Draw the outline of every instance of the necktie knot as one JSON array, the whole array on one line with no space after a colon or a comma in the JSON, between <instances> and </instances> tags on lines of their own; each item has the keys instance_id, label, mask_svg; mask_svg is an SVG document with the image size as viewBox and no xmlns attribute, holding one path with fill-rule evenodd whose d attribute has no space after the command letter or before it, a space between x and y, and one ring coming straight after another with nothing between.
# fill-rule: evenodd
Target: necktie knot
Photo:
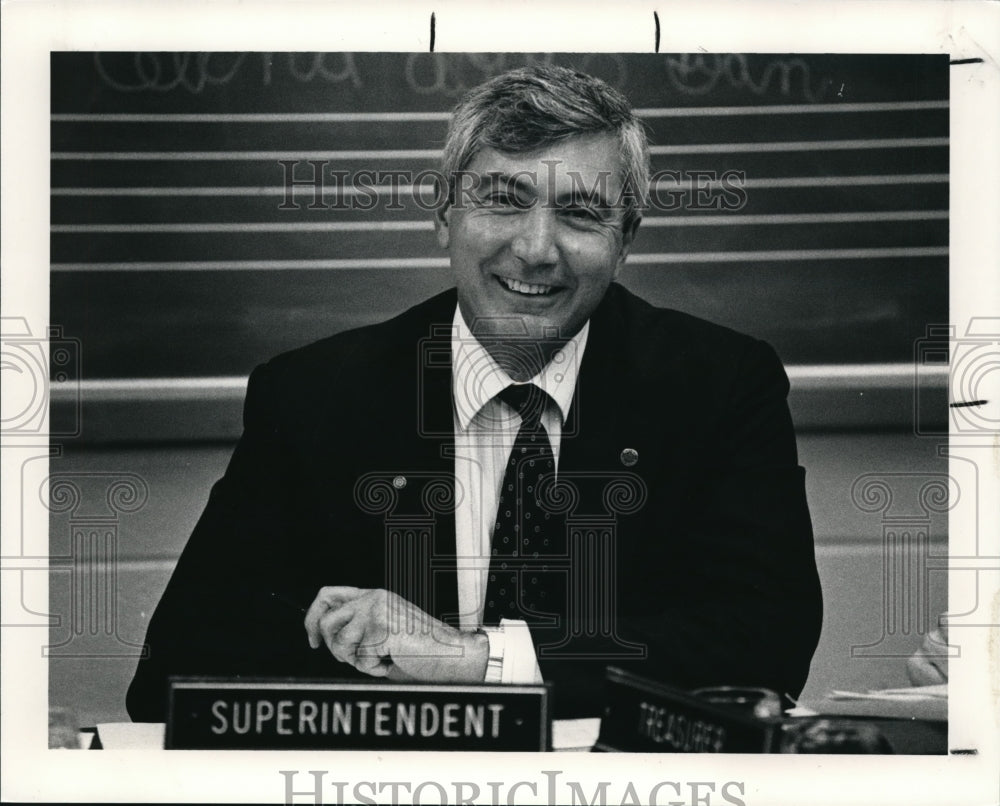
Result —
<instances>
[{"instance_id":1,"label":"necktie knot","mask_svg":"<svg viewBox=\"0 0 1000 806\"><path fill-rule=\"evenodd\" d=\"M531 430L537 428L542 414L550 398L548 394L535 384L530 383L514 384L507 387L498 394L499 399L518 412L522 419L522 427Z\"/></svg>"}]
</instances>

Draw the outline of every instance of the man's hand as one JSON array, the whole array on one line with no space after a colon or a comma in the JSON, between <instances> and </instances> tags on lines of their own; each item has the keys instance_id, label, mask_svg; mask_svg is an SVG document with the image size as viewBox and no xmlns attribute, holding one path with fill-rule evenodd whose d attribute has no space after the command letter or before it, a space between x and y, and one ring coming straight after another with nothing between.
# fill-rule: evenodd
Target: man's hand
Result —
<instances>
[{"instance_id":1,"label":"man's hand","mask_svg":"<svg viewBox=\"0 0 1000 806\"><path fill-rule=\"evenodd\" d=\"M324 643L334 657L370 675L398 681L411 680L446 683L471 683L484 681L488 655L488 640L481 634L461 632L443 623L397 595L382 589L361 589L344 586L322 587L305 615L305 627L310 645L314 650Z\"/></svg>"},{"instance_id":2,"label":"man's hand","mask_svg":"<svg viewBox=\"0 0 1000 806\"><path fill-rule=\"evenodd\" d=\"M939 627L926 635L920 647L907 659L906 668L907 674L911 684L916 686L937 685L948 682L948 638L947 621L942 621Z\"/></svg>"}]
</instances>

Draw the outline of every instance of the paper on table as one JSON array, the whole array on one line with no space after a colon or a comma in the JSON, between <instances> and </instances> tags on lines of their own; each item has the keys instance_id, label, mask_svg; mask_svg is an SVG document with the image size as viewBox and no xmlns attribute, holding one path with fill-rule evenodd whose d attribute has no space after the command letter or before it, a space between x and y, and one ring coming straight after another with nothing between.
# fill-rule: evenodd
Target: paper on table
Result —
<instances>
[{"instance_id":1,"label":"paper on table","mask_svg":"<svg viewBox=\"0 0 1000 806\"><path fill-rule=\"evenodd\" d=\"M796 706L785 710L785 715L791 717L813 717L819 715L817 711L812 708L801 705Z\"/></svg>"},{"instance_id":2,"label":"paper on table","mask_svg":"<svg viewBox=\"0 0 1000 806\"><path fill-rule=\"evenodd\" d=\"M828 696L832 699L865 699L909 701L915 699L935 698L936 699L947 698L947 684L938 684L925 686L873 690L863 693L839 690L832 690Z\"/></svg>"},{"instance_id":3,"label":"paper on table","mask_svg":"<svg viewBox=\"0 0 1000 806\"><path fill-rule=\"evenodd\" d=\"M130 749L163 749L164 743L165 727L164 723L105 723L96 725L103 749L107 750ZM552 740L553 750L558 751L590 750L596 742L600 729L600 718L589 719L555 720L552 725Z\"/></svg>"},{"instance_id":4,"label":"paper on table","mask_svg":"<svg viewBox=\"0 0 1000 806\"><path fill-rule=\"evenodd\" d=\"M590 751L599 738L601 718L582 718L579 719L554 720L552 724L552 751Z\"/></svg>"},{"instance_id":5,"label":"paper on table","mask_svg":"<svg viewBox=\"0 0 1000 806\"><path fill-rule=\"evenodd\" d=\"M873 690L865 693L833 690L825 699L798 703L800 707L791 712L792 716L808 716L807 709L821 716L850 716L866 718L917 719L936 721L947 721L948 714L947 684L929 686L894 689Z\"/></svg>"},{"instance_id":6,"label":"paper on table","mask_svg":"<svg viewBox=\"0 0 1000 806\"><path fill-rule=\"evenodd\" d=\"M106 750L135 749L141 750L164 749L165 723L132 723L104 723L96 725L102 748Z\"/></svg>"}]
</instances>

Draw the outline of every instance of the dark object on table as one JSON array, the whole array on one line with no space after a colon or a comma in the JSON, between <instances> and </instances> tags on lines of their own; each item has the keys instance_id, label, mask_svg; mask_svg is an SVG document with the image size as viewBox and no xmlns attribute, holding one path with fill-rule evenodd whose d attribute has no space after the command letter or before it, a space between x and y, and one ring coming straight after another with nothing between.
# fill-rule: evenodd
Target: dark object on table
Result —
<instances>
[{"instance_id":1,"label":"dark object on table","mask_svg":"<svg viewBox=\"0 0 1000 806\"><path fill-rule=\"evenodd\" d=\"M787 722L783 727L780 744L780 753L858 754L893 754L893 748L876 726L871 723L844 719L811 718Z\"/></svg>"}]
</instances>

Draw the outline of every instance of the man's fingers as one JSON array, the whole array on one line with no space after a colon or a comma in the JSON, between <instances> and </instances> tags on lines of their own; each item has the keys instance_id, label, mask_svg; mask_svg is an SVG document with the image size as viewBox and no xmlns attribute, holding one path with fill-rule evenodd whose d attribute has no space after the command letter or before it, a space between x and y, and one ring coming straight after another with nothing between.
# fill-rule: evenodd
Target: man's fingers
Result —
<instances>
[{"instance_id":1,"label":"man's fingers","mask_svg":"<svg viewBox=\"0 0 1000 806\"><path fill-rule=\"evenodd\" d=\"M354 665L360 670L374 675L372 670L391 662L387 631L376 623L369 620L365 634L356 646L354 656ZM384 676L384 673L377 676Z\"/></svg>"},{"instance_id":2,"label":"man's fingers","mask_svg":"<svg viewBox=\"0 0 1000 806\"><path fill-rule=\"evenodd\" d=\"M363 613L356 613L354 608L346 604L343 608L330 614L322 620L324 636L328 647L337 659L353 666L357 666L357 650L360 643L365 640L366 627Z\"/></svg>"},{"instance_id":3,"label":"man's fingers","mask_svg":"<svg viewBox=\"0 0 1000 806\"><path fill-rule=\"evenodd\" d=\"M391 664L385 667L387 671L385 675L391 682L411 682L416 680L416 678L401 670L396 664Z\"/></svg>"},{"instance_id":4,"label":"man's fingers","mask_svg":"<svg viewBox=\"0 0 1000 806\"><path fill-rule=\"evenodd\" d=\"M385 676L387 672L388 648L384 627L377 620L373 620L364 607L351 603L336 611L331 612L321 620L322 630L328 646L331 652L337 660L350 664L360 671L375 676Z\"/></svg>"},{"instance_id":5,"label":"man's fingers","mask_svg":"<svg viewBox=\"0 0 1000 806\"><path fill-rule=\"evenodd\" d=\"M320 618L317 628L317 634L321 642L326 644L331 653L339 660L343 660L337 635L351 622L355 615L356 609L352 604L348 603L334 610L327 610Z\"/></svg>"},{"instance_id":6,"label":"man's fingers","mask_svg":"<svg viewBox=\"0 0 1000 806\"><path fill-rule=\"evenodd\" d=\"M388 591L339 586L329 586L321 589L306 615L305 626L312 647L325 644L333 657L368 675L400 682L418 680L436 680L446 676L449 663L441 651L451 644L439 645L440 636L435 634L436 628L450 630L413 604Z\"/></svg>"},{"instance_id":7,"label":"man's fingers","mask_svg":"<svg viewBox=\"0 0 1000 806\"><path fill-rule=\"evenodd\" d=\"M390 664L378 663L367 669L361 669L366 673L374 677L384 678L388 677L390 669L395 668Z\"/></svg>"},{"instance_id":8,"label":"man's fingers","mask_svg":"<svg viewBox=\"0 0 1000 806\"><path fill-rule=\"evenodd\" d=\"M350 586L326 586L320 590L320 595L345 602L354 600L363 594L368 590Z\"/></svg>"},{"instance_id":9,"label":"man's fingers","mask_svg":"<svg viewBox=\"0 0 1000 806\"><path fill-rule=\"evenodd\" d=\"M906 666L907 675L911 684L920 686L927 685L935 685L947 682L948 678L946 665L942 663L942 659L929 656L925 650L920 649L907 659Z\"/></svg>"},{"instance_id":10,"label":"man's fingers","mask_svg":"<svg viewBox=\"0 0 1000 806\"><path fill-rule=\"evenodd\" d=\"M319 647L321 640L319 629L319 623L320 619L329 609L326 602L317 597L310 606L304 618L304 625L307 633L307 637L311 648L315 649Z\"/></svg>"},{"instance_id":11,"label":"man's fingers","mask_svg":"<svg viewBox=\"0 0 1000 806\"><path fill-rule=\"evenodd\" d=\"M314 649L318 648L323 641L319 626L320 620L328 611L338 609L346 603L355 599L362 593L363 589L346 586L327 586L321 588L307 611L304 620L304 624L310 646Z\"/></svg>"},{"instance_id":12,"label":"man's fingers","mask_svg":"<svg viewBox=\"0 0 1000 806\"><path fill-rule=\"evenodd\" d=\"M360 671L375 677L384 677L389 674L389 670L392 666L392 663L377 654L366 654L362 651L358 651L357 658L356 668Z\"/></svg>"}]
</instances>

